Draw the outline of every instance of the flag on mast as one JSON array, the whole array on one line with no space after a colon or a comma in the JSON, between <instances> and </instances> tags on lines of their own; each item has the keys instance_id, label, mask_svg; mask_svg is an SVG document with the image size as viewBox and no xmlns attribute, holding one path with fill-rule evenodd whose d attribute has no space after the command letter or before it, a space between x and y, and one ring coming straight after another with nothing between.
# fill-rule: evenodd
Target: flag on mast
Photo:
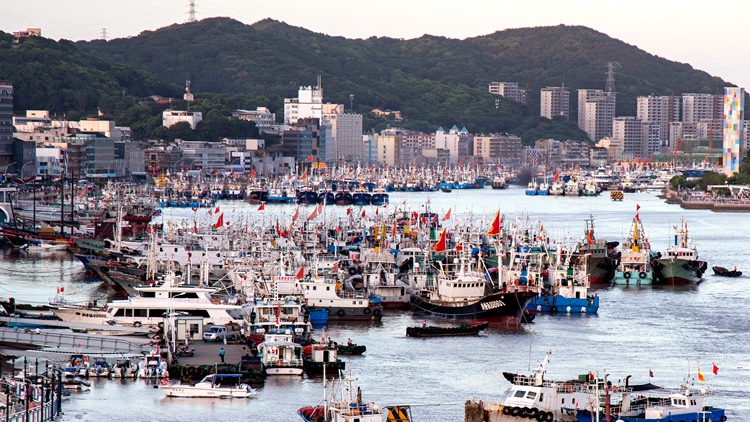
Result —
<instances>
[{"instance_id":1,"label":"flag on mast","mask_svg":"<svg viewBox=\"0 0 750 422\"><path fill-rule=\"evenodd\" d=\"M446 231L447 230L443 229L440 236L440 240L432 247L433 251L438 252L442 252L446 250Z\"/></svg>"},{"instance_id":2,"label":"flag on mast","mask_svg":"<svg viewBox=\"0 0 750 422\"><path fill-rule=\"evenodd\" d=\"M705 375L701 372L699 364L697 364L697 368L698 380L700 382L705 382Z\"/></svg>"},{"instance_id":3,"label":"flag on mast","mask_svg":"<svg viewBox=\"0 0 750 422\"><path fill-rule=\"evenodd\" d=\"M220 228L224 225L223 215L223 211L219 216L217 220L217 221L213 227L214 230L218 230Z\"/></svg>"},{"instance_id":4,"label":"flag on mast","mask_svg":"<svg viewBox=\"0 0 750 422\"><path fill-rule=\"evenodd\" d=\"M499 210L498 210L495 216L490 229L487 233L487 235L494 236L499 235L500 233L500 225L501 227L500 218L500 214Z\"/></svg>"},{"instance_id":5,"label":"flag on mast","mask_svg":"<svg viewBox=\"0 0 750 422\"><path fill-rule=\"evenodd\" d=\"M451 216L451 209L448 210L448 211L442 219L441 221L446 221L450 220Z\"/></svg>"}]
</instances>

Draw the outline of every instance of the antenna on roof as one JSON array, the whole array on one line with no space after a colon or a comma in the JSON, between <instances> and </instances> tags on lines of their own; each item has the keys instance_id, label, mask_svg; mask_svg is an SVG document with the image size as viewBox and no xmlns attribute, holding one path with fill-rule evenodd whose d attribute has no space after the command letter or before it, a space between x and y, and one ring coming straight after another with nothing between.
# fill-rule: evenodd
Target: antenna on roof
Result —
<instances>
[{"instance_id":1,"label":"antenna on roof","mask_svg":"<svg viewBox=\"0 0 750 422\"><path fill-rule=\"evenodd\" d=\"M615 93L615 89L614 68L616 67L620 68L622 66L616 61L614 62L608 62L607 65L608 70L606 74L607 76L606 83L605 92L611 93Z\"/></svg>"},{"instance_id":2,"label":"antenna on roof","mask_svg":"<svg viewBox=\"0 0 750 422\"><path fill-rule=\"evenodd\" d=\"M185 93L183 97L183 98L187 103L187 109L189 112L189 103L194 100L194 97L190 90L191 83L190 79L186 81L186 86Z\"/></svg>"},{"instance_id":3,"label":"antenna on roof","mask_svg":"<svg viewBox=\"0 0 750 422\"><path fill-rule=\"evenodd\" d=\"M189 24L191 22L195 22L196 20L196 13L195 7L196 5L195 0L190 0L189 3L188 20Z\"/></svg>"},{"instance_id":4,"label":"antenna on roof","mask_svg":"<svg viewBox=\"0 0 750 422\"><path fill-rule=\"evenodd\" d=\"M322 89L322 77L319 73L318 77L318 81L317 85L318 85L317 87L318 89Z\"/></svg>"}]
</instances>

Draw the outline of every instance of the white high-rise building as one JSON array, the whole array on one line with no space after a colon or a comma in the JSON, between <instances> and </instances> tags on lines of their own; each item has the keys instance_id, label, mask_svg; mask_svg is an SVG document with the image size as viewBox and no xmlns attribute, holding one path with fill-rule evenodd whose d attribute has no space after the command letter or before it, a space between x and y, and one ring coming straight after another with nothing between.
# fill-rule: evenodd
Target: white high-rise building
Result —
<instances>
[{"instance_id":1,"label":"white high-rise building","mask_svg":"<svg viewBox=\"0 0 750 422\"><path fill-rule=\"evenodd\" d=\"M612 122L615 116L616 104L616 93L605 93L602 97L586 100L584 104L584 126L583 130L588 134L592 141L597 142L601 139L613 135L612 130L613 129Z\"/></svg>"},{"instance_id":2,"label":"white high-rise building","mask_svg":"<svg viewBox=\"0 0 750 422\"><path fill-rule=\"evenodd\" d=\"M563 86L561 87L546 87L541 90L540 105L540 115L549 119L554 117L561 116L567 119L569 118L569 90Z\"/></svg>"},{"instance_id":3,"label":"white high-rise building","mask_svg":"<svg viewBox=\"0 0 750 422\"><path fill-rule=\"evenodd\" d=\"M643 132L641 123L635 116L620 116L612 119L612 134L611 138L617 142L621 142L623 146L623 150L622 157L629 159L640 157L644 158L648 156L648 139L644 143L643 136Z\"/></svg>"},{"instance_id":4,"label":"white high-rise building","mask_svg":"<svg viewBox=\"0 0 750 422\"><path fill-rule=\"evenodd\" d=\"M650 139L657 138L658 149L650 152L660 152L660 150L667 152L672 150L673 144L670 143L669 128L669 123L679 121L680 103L680 98L675 96L647 96L647 97L637 97L637 118L645 124L652 125L658 125L658 135L653 133L653 128L649 128L650 134Z\"/></svg>"},{"instance_id":5,"label":"white high-rise building","mask_svg":"<svg viewBox=\"0 0 750 422\"><path fill-rule=\"evenodd\" d=\"M331 125L331 133L335 147L335 155L334 160L340 160L350 162L360 161L365 162L368 158L366 146L362 141L362 132L363 120L362 115L350 113L333 113L331 114L324 114L323 121ZM327 154L327 160L331 161L330 154Z\"/></svg>"},{"instance_id":6,"label":"white high-rise building","mask_svg":"<svg viewBox=\"0 0 750 422\"><path fill-rule=\"evenodd\" d=\"M692 93L684 93L682 96L682 122L697 122L701 120L706 120L721 119L723 114L723 98L712 94Z\"/></svg>"},{"instance_id":7,"label":"white high-rise building","mask_svg":"<svg viewBox=\"0 0 750 422\"><path fill-rule=\"evenodd\" d=\"M460 138L459 130L455 124L450 130L446 133L442 127L437 130L435 136L435 148L449 151L449 160L450 164L458 164L459 137Z\"/></svg>"},{"instance_id":8,"label":"white high-rise building","mask_svg":"<svg viewBox=\"0 0 750 422\"><path fill-rule=\"evenodd\" d=\"M489 92L493 94L499 95L513 100L519 102L524 102L524 96L525 90L518 87L518 83L512 82L491 82L489 85Z\"/></svg>"},{"instance_id":9,"label":"white high-rise building","mask_svg":"<svg viewBox=\"0 0 750 422\"><path fill-rule=\"evenodd\" d=\"M298 93L298 98L288 98L284 100L284 123L287 125L295 124L299 118L316 118L321 119L323 114L323 89L319 86L314 87L310 86L300 87Z\"/></svg>"},{"instance_id":10,"label":"white high-rise building","mask_svg":"<svg viewBox=\"0 0 750 422\"><path fill-rule=\"evenodd\" d=\"M578 127L582 130L586 131L586 102L590 100L598 99L603 97L603 90L595 89L578 89Z\"/></svg>"}]
</instances>

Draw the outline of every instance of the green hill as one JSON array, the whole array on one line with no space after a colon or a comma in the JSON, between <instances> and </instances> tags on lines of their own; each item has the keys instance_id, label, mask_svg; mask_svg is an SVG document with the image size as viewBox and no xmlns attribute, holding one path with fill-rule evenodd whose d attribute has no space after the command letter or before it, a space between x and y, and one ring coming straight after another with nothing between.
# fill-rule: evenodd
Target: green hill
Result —
<instances>
[{"instance_id":1,"label":"green hill","mask_svg":"<svg viewBox=\"0 0 750 422\"><path fill-rule=\"evenodd\" d=\"M103 113L111 113L125 108L141 97L156 94L168 96L180 95L181 87L160 81L144 71L120 64L112 64L100 58L80 52L72 42L64 40L58 42L45 38L37 37L23 38L17 46L13 44L14 39L12 35L0 31L0 79L12 82L14 87L14 111L21 114L28 109L45 109L57 114L67 114L73 116L90 114L96 112L98 107Z\"/></svg>"}]
</instances>

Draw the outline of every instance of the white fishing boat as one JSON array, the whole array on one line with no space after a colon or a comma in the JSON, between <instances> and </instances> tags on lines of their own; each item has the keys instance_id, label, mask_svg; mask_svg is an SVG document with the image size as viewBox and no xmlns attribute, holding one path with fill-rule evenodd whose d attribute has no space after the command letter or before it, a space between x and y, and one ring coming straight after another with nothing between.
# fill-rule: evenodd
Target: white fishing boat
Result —
<instances>
[{"instance_id":1,"label":"white fishing boat","mask_svg":"<svg viewBox=\"0 0 750 422\"><path fill-rule=\"evenodd\" d=\"M651 263L651 247L649 242L645 235L642 223L637 213L633 219L629 238L622 244L620 260L613 282L618 285L649 285L653 283L653 273Z\"/></svg>"},{"instance_id":2,"label":"white fishing boat","mask_svg":"<svg viewBox=\"0 0 750 422\"><path fill-rule=\"evenodd\" d=\"M138 368L136 364L129 359L122 358L124 359L117 359L116 363L112 366L111 375L114 378L137 378L138 374Z\"/></svg>"},{"instance_id":3,"label":"white fishing boat","mask_svg":"<svg viewBox=\"0 0 750 422\"><path fill-rule=\"evenodd\" d=\"M160 385L160 390L168 397L197 398L249 398L257 395L257 391L247 384L241 382L241 374L211 374L204 377L201 381L194 385L172 384Z\"/></svg>"},{"instance_id":4,"label":"white fishing boat","mask_svg":"<svg viewBox=\"0 0 750 422\"><path fill-rule=\"evenodd\" d=\"M291 333L287 334L266 334L264 342L257 347L260 356L263 369L267 375L301 375L304 371L304 364L302 355L303 351L303 347L299 344L293 342Z\"/></svg>"}]
</instances>

